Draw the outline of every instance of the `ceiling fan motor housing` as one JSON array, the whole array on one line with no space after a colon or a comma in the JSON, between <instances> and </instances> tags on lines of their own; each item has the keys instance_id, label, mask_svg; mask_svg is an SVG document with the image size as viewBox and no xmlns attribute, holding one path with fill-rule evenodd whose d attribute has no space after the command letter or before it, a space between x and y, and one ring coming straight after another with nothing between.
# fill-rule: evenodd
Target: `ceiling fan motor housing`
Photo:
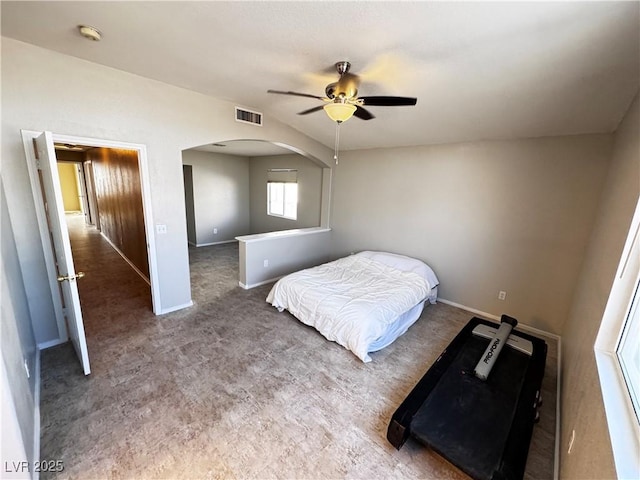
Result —
<instances>
[{"instance_id":1,"label":"ceiling fan motor housing","mask_svg":"<svg viewBox=\"0 0 640 480\"><path fill-rule=\"evenodd\" d=\"M358 77L351 74L344 74L338 81L330 84L325 88L325 95L330 99L338 98L353 99L357 97L358 91Z\"/></svg>"},{"instance_id":2,"label":"ceiling fan motor housing","mask_svg":"<svg viewBox=\"0 0 640 480\"><path fill-rule=\"evenodd\" d=\"M338 85L338 84L339 83L335 82L326 86L325 91L326 97L330 99L331 99L335 98Z\"/></svg>"}]
</instances>

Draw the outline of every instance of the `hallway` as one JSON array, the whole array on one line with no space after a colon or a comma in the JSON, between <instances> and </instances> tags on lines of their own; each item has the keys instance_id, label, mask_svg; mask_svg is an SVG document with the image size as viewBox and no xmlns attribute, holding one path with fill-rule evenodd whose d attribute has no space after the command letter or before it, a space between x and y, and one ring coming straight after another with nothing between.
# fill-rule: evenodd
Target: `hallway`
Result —
<instances>
[{"instance_id":1,"label":"hallway","mask_svg":"<svg viewBox=\"0 0 640 480\"><path fill-rule=\"evenodd\" d=\"M102 236L95 227L85 224L84 216L80 214L67 214L66 216L76 272L81 271L85 273L84 277L78 281L78 285L85 328L91 354L91 347L98 339L105 340L110 337L116 338L142 327L144 319L153 319L150 287Z\"/></svg>"}]
</instances>

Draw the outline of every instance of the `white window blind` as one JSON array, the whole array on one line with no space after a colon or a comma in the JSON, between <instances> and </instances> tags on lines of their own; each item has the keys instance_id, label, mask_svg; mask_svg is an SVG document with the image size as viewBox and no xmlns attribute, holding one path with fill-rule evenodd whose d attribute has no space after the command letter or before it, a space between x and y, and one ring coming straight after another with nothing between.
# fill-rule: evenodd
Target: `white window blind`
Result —
<instances>
[{"instance_id":1,"label":"white window blind","mask_svg":"<svg viewBox=\"0 0 640 480\"><path fill-rule=\"evenodd\" d=\"M288 183L297 183L297 170L291 169L272 169L267 171L267 182Z\"/></svg>"}]
</instances>

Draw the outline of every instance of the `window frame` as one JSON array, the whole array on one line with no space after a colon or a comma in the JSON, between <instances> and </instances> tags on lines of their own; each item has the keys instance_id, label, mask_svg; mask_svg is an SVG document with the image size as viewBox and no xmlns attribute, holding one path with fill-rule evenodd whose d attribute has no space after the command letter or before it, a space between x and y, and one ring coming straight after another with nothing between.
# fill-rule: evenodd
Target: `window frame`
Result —
<instances>
[{"instance_id":1,"label":"window frame","mask_svg":"<svg viewBox=\"0 0 640 480\"><path fill-rule=\"evenodd\" d=\"M636 417L636 420L640 426L640 365L634 363L634 357L640 355L640 346L637 342L640 337L640 276L639 274L634 290L627 315L621 331L620 339L616 348L616 352L623 376L629 392Z\"/></svg>"},{"instance_id":2,"label":"window frame","mask_svg":"<svg viewBox=\"0 0 640 480\"><path fill-rule=\"evenodd\" d=\"M299 194L298 189L298 182L286 181L267 181L267 215L296 221L297 219ZM272 204L272 187L275 185L282 185L282 200L281 205L283 214L273 212L271 208ZM295 211L292 216L287 214L287 204L288 206L287 197L288 193L287 185L295 185Z\"/></svg>"},{"instance_id":3,"label":"window frame","mask_svg":"<svg viewBox=\"0 0 640 480\"><path fill-rule=\"evenodd\" d=\"M631 225L594 346L594 351L614 458L618 478L637 478L640 468L640 425L619 357L618 351L626 323L632 310L639 300L636 294L640 278L640 199L639 197Z\"/></svg>"}]
</instances>

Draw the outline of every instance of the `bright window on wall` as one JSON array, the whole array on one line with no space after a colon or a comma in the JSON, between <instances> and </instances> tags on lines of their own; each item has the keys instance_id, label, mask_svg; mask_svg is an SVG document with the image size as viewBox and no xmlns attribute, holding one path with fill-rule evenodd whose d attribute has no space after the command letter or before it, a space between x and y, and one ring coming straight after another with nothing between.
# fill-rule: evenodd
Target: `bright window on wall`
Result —
<instances>
[{"instance_id":1,"label":"bright window on wall","mask_svg":"<svg viewBox=\"0 0 640 480\"><path fill-rule=\"evenodd\" d=\"M638 341L640 334L640 197L630 228L596 340L594 349L612 447L618 478L639 478L640 468L640 345Z\"/></svg>"},{"instance_id":2,"label":"bright window on wall","mask_svg":"<svg viewBox=\"0 0 640 480\"><path fill-rule=\"evenodd\" d=\"M297 220L298 193L297 170L287 169L273 169L267 171L267 214L273 216L281 217L293 220Z\"/></svg>"},{"instance_id":3,"label":"bright window on wall","mask_svg":"<svg viewBox=\"0 0 640 480\"><path fill-rule=\"evenodd\" d=\"M640 280L636 285L635 290L631 304L623 329L620 341L616 350L622 373L628 389L634 409L637 421L640 423L640 332L640 292L639 294Z\"/></svg>"}]
</instances>

